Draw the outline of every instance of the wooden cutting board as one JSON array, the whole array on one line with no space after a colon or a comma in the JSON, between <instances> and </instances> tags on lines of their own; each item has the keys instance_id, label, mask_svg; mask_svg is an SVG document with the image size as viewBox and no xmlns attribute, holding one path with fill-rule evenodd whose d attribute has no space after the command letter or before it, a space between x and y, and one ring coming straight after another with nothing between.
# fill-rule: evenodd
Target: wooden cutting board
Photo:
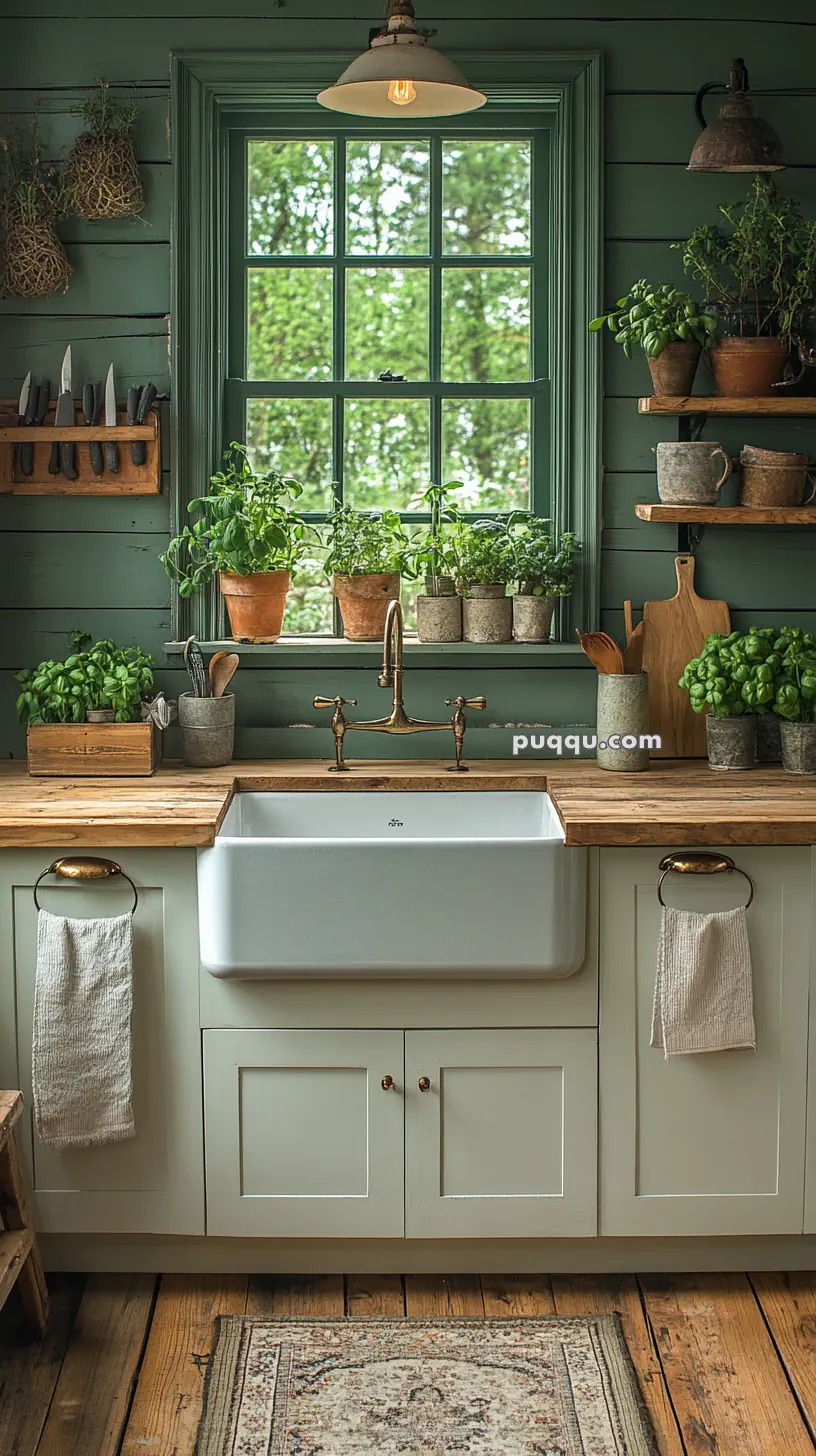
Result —
<instances>
[{"instance_id":1,"label":"wooden cutting board","mask_svg":"<svg viewBox=\"0 0 816 1456\"><path fill-rule=\"evenodd\" d=\"M700 598L694 590L694 560L692 556L678 556L676 560L677 594L670 599L645 603L643 611L644 627L643 669L648 673L651 732L660 734L663 744L651 756L678 758L706 757L705 715L692 712L687 693L676 685L688 661L698 655L708 635L713 632L729 633L731 629L727 602Z\"/></svg>"}]
</instances>

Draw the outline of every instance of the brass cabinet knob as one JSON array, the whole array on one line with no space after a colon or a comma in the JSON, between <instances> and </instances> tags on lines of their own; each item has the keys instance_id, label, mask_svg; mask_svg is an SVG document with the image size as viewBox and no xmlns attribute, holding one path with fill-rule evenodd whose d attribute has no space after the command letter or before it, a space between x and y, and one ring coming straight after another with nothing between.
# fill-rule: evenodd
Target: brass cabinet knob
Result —
<instances>
[{"instance_id":1,"label":"brass cabinet knob","mask_svg":"<svg viewBox=\"0 0 816 1456\"><path fill-rule=\"evenodd\" d=\"M426 1093L430 1091L431 1085L430 1078L423 1076L418 1079L418 1087L421 1092Z\"/></svg>"},{"instance_id":2,"label":"brass cabinet knob","mask_svg":"<svg viewBox=\"0 0 816 1456\"><path fill-rule=\"evenodd\" d=\"M392 1076L388 1074L382 1077L381 1082L382 1089L387 1091L393 1088L394 1084L394 1080Z\"/></svg>"}]
</instances>

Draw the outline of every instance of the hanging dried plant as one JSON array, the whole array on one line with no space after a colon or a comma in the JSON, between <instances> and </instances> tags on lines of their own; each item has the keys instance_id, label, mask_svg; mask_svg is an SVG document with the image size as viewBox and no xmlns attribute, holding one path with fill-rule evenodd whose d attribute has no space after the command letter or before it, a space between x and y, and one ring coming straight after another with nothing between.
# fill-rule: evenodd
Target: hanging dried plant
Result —
<instances>
[{"instance_id":1,"label":"hanging dried plant","mask_svg":"<svg viewBox=\"0 0 816 1456\"><path fill-rule=\"evenodd\" d=\"M28 141L17 128L0 140L0 174L2 178L0 197L0 224L4 233L0 287L3 294L26 299L38 298L67 290L71 268L56 231L56 220L65 213L65 184L61 166L43 160L37 117L32 120Z\"/></svg>"},{"instance_id":2,"label":"hanging dried plant","mask_svg":"<svg viewBox=\"0 0 816 1456\"><path fill-rule=\"evenodd\" d=\"M86 128L75 141L66 160L66 176L69 211L92 221L126 217L138 214L144 206L144 197L130 132L138 111L136 104L116 101L107 82L101 82L98 90L71 111L84 119Z\"/></svg>"}]
</instances>

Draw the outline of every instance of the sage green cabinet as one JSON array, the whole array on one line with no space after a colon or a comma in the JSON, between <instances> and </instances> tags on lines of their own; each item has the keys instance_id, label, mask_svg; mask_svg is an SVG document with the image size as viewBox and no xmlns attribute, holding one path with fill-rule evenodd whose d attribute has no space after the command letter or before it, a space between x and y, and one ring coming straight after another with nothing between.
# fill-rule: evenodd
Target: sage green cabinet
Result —
<instances>
[{"instance_id":1,"label":"sage green cabinet","mask_svg":"<svg viewBox=\"0 0 816 1456\"><path fill-rule=\"evenodd\" d=\"M406 1236L413 1238L458 1237L587 1237L596 1233L597 1037L593 1028L547 1030L418 1031L406 1033Z\"/></svg>"},{"instance_id":2,"label":"sage green cabinet","mask_svg":"<svg viewBox=\"0 0 816 1456\"><path fill-rule=\"evenodd\" d=\"M58 1150L39 1142L32 1124L31 1056L37 920L32 888L40 872L66 849L0 852L0 1085L22 1088L27 1110L21 1139L39 1231L47 1233L203 1234L204 1202L200 1035L197 1024L198 966L195 856L190 850L124 849L94 851L120 863L138 886L139 901L134 920L133 1027L134 1139L101 1147ZM55 913L79 918L123 913L132 904L131 889L122 881L73 882L49 879L39 889L41 904Z\"/></svg>"},{"instance_id":3,"label":"sage green cabinet","mask_svg":"<svg viewBox=\"0 0 816 1456\"><path fill-rule=\"evenodd\" d=\"M807 848L733 848L731 857L751 876L756 893L748 913L757 1048L672 1057L649 1045L660 916L656 888L661 849L608 849L601 853L600 982L600 1234L605 1235L742 1235L803 1232L808 1015L811 932L811 851ZM736 874L671 876L664 887L668 903L704 911L724 910L745 902L746 883Z\"/></svg>"}]
</instances>

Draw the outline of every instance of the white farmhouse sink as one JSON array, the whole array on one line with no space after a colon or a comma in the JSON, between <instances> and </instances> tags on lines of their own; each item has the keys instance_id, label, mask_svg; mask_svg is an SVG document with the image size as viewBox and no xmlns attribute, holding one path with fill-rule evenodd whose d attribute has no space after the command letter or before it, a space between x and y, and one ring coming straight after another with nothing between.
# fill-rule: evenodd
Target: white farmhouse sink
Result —
<instances>
[{"instance_id":1,"label":"white farmhouse sink","mask_svg":"<svg viewBox=\"0 0 816 1456\"><path fill-rule=\"evenodd\" d=\"M218 977L565 977L576 971L585 957L586 851L564 846L562 829L548 795L540 792L330 792L248 793L236 795L213 846L198 851L200 945L204 967Z\"/></svg>"}]
</instances>

